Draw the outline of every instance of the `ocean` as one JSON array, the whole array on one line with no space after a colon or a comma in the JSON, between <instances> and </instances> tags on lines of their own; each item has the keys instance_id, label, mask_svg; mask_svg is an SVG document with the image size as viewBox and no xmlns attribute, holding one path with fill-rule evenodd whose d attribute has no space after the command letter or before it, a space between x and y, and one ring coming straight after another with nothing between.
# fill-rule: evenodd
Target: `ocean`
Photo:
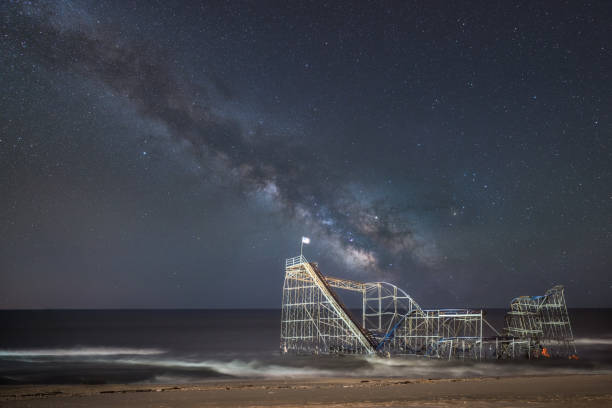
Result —
<instances>
[{"instance_id":1,"label":"ocean","mask_svg":"<svg viewBox=\"0 0 612 408\"><path fill-rule=\"evenodd\" d=\"M612 309L574 309L569 311L580 360L462 361L443 361L424 358L348 356L303 356L281 355L279 350L280 310L70 310L0 311L0 384L94 384L117 383L188 383L214 380L255 378L372 377L447 378L489 376L538 375L584 373L612 373ZM504 309L488 310L487 320L499 329L503 326Z\"/></svg>"}]
</instances>

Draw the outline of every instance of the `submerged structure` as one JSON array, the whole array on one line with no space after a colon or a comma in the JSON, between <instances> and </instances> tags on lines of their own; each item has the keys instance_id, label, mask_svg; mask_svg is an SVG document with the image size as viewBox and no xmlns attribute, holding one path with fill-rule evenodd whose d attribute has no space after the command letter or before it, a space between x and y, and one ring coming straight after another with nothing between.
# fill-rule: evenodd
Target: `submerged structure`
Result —
<instances>
[{"instance_id":1,"label":"submerged structure","mask_svg":"<svg viewBox=\"0 0 612 408\"><path fill-rule=\"evenodd\" d=\"M515 355L530 350L534 345L541 346L544 357L575 357L576 353L574 340L565 300L563 286L558 285L550 289L542 296L523 296L513 299L510 304L510 309L505 316L505 335L511 340L506 344L505 354Z\"/></svg>"},{"instance_id":2,"label":"submerged structure","mask_svg":"<svg viewBox=\"0 0 612 408\"><path fill-rule=\"evenodd\" d=\"M541 296L512 299L510 310L506 316L506 326L501 333L488 323L481 310L453 309L424 310L401 288L386 282L361 282L324 276L316 263L310 262L301 256L286 259L281 322L281 352L288 353L410 355L450 359L479 359L492 358L575 357L575 347L562 286L556 286ZM355 292L362 298L361 314L353 313L345 306L337 292L341 290Z\"/></svg>"}]
</instances>

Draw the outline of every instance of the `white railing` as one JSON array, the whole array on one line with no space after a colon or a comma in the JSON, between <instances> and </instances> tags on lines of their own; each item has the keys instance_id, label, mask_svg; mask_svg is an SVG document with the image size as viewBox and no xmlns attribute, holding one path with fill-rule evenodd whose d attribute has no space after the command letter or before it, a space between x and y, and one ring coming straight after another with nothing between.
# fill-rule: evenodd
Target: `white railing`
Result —
<instances>
[{"instance_id":1,"label":"white railing","mask_svg":"<svg viewBox=\"0 0 612 408\"><path fill-rule=\"evenodd\" d=\"M286 259L286 268L308 262L304 256L302 255L295 257Z\"/></svg>"}]
</instances>

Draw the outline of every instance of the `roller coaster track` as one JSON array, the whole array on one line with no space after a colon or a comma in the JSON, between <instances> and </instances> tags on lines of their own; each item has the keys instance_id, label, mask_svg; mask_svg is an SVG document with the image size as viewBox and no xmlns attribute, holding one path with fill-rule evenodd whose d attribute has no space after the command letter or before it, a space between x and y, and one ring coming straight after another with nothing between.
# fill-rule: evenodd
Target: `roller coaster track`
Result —
<instances>
[{"instance_id":1,"label":"roller coaster track","mask_svg":"<svg viewBox=\"0 0 612 408\"><path fill-rule=\"evenodd\" d=\"M338 313L344 322L348 325L350 329L361 341L365 348L373 353L377 350L378 343L374 337L369 331L359 324L336 294L327 281L325 277L321 272L315 263L307 263L316 277L315 280L324 294L327 296L330 303L337 305Z\"/></svg>"},{"instance_id":2,"label":"roller coaster track","mask_svg":"<svg viewBox=\"0 0 612 408\"><path fill-rule=\"evenodd\" d=\"M300 256L299 258L295 258L288 260L287 267L292 268L301 267L312 279L328 302L331 307L348 328L352 334L356 337L364 348L369 353L375 353L378 343L372 334L357 322L351 314L327 281L315 263L308 262L304 257Z\"/></svg>"},{"instance_id":3,"label":"roller coaster track","mask_svg":"<svg viewBox=\"0 0 612 408\"><path fill-rule=\"evenodd\" d=\"M397 355L409 355L448 359L519 358L539 357L538 350L544 350L541 356L577 359L576 350L562 286L554 286L542 296L523 296L513 299L506 315L504 332L500 333L485 320L483 310L457 309L423 309L401 288L386 282L361 282L322 275L317 263L311 262L301 255L286 259L281 318L281 353L329 353ZM361 321L351 313L339 297L343 290L360 293L362 300ZM495 334L486 336L484 329Z\"/></svg>"}]
</instances>

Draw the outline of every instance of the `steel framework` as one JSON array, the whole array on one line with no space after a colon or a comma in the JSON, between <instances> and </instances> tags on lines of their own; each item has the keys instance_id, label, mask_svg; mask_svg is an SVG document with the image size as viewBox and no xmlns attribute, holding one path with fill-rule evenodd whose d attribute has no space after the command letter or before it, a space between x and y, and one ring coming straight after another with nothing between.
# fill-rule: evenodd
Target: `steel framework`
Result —
<instances>
[{"instance_id":1,"label":"steel framework","mask_svg":"<svg viewBox=\"0 0 612 408\"><path fill-rule=\"evenodd\" d=\"M403 355L410 355L452 359L515 358L525 354L531 356L533 350L541 350L546 346L557 356L569 356L575 349L562 287L558 286L548 291L545 296L516 298L511 303L511 309L507 315L505 336L500 335L484 318L482 310L458 309L423 310L405 291L387 282L361 282L324 276L316 263L309 262L303 255L286 259L281 318L281 352L286 353L321 353ZM362 301L361 316L352 313L343 303L335 290L344 290L360 293ZM493 332L497 336L483 336L483 328Z\"/></svg>"},{"instance_id":2,"label":"steel framework","mask_svg":"<svg viewBox=\"0 0 612 408\"><path fill-rule=\"evenodd\" d=\"M576 351L571 325L566 305L563 286L557 285L550 289L542 296L521 296L513 299L510 304L510 310L506 313L505 324L505 334L513 340L508 344L513 348L507 347L504 354L527 353L530 358L534 353L545 356L564 357L575 355Z\"/></svg>"}]
</instances>

